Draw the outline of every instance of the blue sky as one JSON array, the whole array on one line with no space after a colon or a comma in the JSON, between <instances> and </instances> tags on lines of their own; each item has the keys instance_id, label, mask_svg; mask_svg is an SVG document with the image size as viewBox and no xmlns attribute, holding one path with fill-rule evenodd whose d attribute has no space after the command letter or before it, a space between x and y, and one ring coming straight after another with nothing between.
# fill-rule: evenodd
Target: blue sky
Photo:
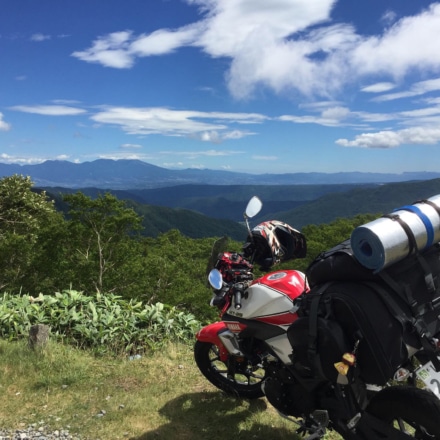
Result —
<instances>
[{"instance_id":1,"label":"blue sky","mask_svg":"<svg viewBox=\"0 0 440 440\"><path fill-rule=\"evenodd\" d=\"M82 162L103 158L120 159L138 159L167 168L203 168L262 173L361 171L372 172L440 171L440 2L421 0L40 0L1 0L0 8L0 162L30 164L51 160Z\"/></svg>"}]
</instances>

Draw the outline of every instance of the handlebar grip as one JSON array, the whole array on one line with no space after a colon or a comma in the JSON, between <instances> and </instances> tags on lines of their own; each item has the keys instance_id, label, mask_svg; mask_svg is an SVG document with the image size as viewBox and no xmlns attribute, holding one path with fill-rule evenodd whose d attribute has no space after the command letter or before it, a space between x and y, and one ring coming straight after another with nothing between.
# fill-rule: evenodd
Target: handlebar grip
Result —
<instances>
[{"instance_id":1,"label":"handlebar grip","mask_svg":"<svg viewBox=\"0 0 440 440\"><path fill-rule=\"evenodd\" d=\"M235 293L235 308L237 309L241 309L241 296L242 298L241 292L242 294L241 290L236 290Z\"/></svg>"}]
</instances>

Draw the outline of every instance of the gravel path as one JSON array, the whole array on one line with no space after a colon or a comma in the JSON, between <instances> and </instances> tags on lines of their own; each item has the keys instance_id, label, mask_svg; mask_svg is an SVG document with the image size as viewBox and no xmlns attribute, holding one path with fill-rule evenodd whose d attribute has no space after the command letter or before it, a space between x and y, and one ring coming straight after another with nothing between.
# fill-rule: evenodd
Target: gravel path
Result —
<instances>
[{"instance_id":1,"label":"gravel path","mask_svg":"<svg viewBox=\"0 0 440 440\"><path fill-rule=\"evenodd\" d=\"M69 429L63 429L55 430L51 431L48 427L43 424L34 423L30 425L16 430L9 430L0 428L0 440L82 440L79 436L70 434Z\"/></svg>"}]
</instances>

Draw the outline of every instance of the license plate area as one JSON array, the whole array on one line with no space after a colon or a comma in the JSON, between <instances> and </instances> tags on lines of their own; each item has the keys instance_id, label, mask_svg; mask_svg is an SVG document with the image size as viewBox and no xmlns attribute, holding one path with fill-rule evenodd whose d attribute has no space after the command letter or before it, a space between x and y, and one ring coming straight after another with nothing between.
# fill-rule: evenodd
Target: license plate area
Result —
<instances>
[{"instance_id":1,"label":"license plate area","mask_svg":"<svg viewBox=\"0 0 440 440\"><path fill-rule=\"evenodd\" d=\"M420 367L416 370L416 374L418 378L424 383L427 388L431 391L440 399L440 372L436 372L436 371L432 363L433 362L429 362L424 365Z\"/></svg>"}]
</instances>

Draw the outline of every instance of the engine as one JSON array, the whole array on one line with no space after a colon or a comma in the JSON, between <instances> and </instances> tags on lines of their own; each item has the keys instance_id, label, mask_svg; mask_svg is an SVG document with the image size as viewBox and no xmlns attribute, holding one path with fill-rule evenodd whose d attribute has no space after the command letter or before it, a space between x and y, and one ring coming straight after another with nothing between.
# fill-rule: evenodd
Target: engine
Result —
<instances>
[{"instance_id":1,"label":"engine","mask_svg":"<svg viewBox=\"0 0 440 440\"><path fill-rule=\"evenodd\" d=\"M287 368L278 363L272 363L266 367L266 372L267 376L262 386L264 393L270 404L283 414L296 417L300 417L306 414L312 413L316 407L313 398L313 394L306 390L292 375Z\"/></svg>"}]
</instances>

